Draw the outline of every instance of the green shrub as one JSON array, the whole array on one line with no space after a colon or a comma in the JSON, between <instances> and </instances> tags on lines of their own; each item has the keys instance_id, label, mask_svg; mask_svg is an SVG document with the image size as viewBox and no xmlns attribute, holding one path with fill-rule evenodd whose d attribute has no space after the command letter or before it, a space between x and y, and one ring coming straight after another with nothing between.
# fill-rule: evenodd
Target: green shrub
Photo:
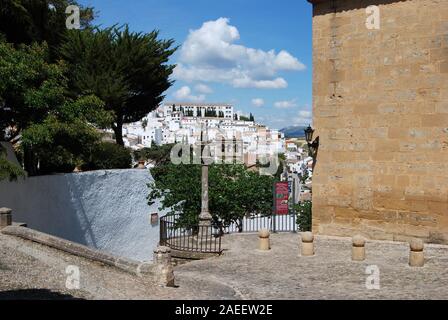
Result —
<instances>
[{"instance_id":1,"label":"green shrub","mask_svg":"<svg viewBox=\"0 0 448 320\"><path fill-rule=\"evenodd\" d=\"M6 148L5 148L0 143L0 181L6 179L10 181L18 180L16 178L21 177L25 176L25 172L18 166L12 163L7 160Z\"/></svg>"},{"instance_id":2,"label":"green shrub","mask_svg":"<svg viewBox=\"0 0 448 320\"><path fill-rule=\"evenodd\" d=\"M25 168L30 175L40 175L56 173L67 173L72 172L76 165L83 162L90 154L91 146L95 145L99 141L99 136L95 129L80 119L75 118L65 121L58 120L54 115L49 115L43 122L34 124L23 131L22 138L22 143L24 158L28 157L28 161L25 161L29 166Z\"/></svg>"},{"instance_id":3,"label":"green shrub","mask_svg":"<svg viewBox=\"0 0 448 320\"><path fill-rule=\"evenodd\" d=\"M312 227L312 202L310 201L304 201L295 205L295 209L297 214L297 223L300 231L311 231Z\"/></svg>"},{"instance_id":4,"label":"green shrub","mask_svg":"<svg viewBox=\"0 0 448 320\"><path fill-rule=\"evenodd\" d=\"M89 170L112 169L121 169L130 168L132 164L132 159L130 151L126 148L117 144L108 142L102 142L97 144L93 147L91 152L89 161L82 166L83 170Z\"/></svg>"},{"instance_id":5,"label":"green shrub","mask_svg":"<svg viewBox=\"0 0 448 320\"><path fill-rule=\"evenodd\" d=\"M138 150L134 151L134 157L136 161L141 160L150 160L154 162L158 165L166 164L170 162L170 154L171 150L174 146L174 144L169 144L157 146L154 142L151 148L145 148Z\"/></svg>"},{"instance_id":6,"label":"green shrub","mask_svg":"<svg viewBox=\"0 0 448 320\"><path fill-rule=\"evenodd\" d=\"M61 146L53 146L53 153L41 154L39 161L39 174L65 173L73 172L76 166L76 159L73 154L66 149Z\"/></svg>"}]
</instances>

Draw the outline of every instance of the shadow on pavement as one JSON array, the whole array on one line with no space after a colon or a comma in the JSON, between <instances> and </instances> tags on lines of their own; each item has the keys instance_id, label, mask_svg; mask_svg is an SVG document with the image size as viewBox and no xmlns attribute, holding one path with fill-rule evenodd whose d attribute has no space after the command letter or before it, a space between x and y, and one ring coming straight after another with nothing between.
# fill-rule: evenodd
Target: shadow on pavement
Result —
<instances>
[{"instance_id":1,"label":"shadow on pavement","mask_svg":"<svg viewBox=\"0 0 448 320\"><path fill-rule=\"evenodd\" d=\"M83 300L72 296L72 295L60 293L61 292L56 292L46 289L21 289L19 290L14 290L4 291L0 292L0 300Z\"/></svg>"}]
</instances>

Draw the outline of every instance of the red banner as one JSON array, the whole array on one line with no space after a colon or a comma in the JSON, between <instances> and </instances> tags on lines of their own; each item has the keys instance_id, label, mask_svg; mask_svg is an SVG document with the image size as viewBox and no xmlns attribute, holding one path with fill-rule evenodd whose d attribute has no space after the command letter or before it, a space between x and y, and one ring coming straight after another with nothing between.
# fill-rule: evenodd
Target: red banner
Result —
<instances>
[{"instance_id":1,"label":"red banner","mask_svg":"<svg viewBox=\"0 0 448 320\"><path fill-rule=\"evenodd\" d=\"M289 191L288 186L288 182L276 182L275 185L274 195L275 197L274 202L275 200L275 214L280 215L285 215L289 213L288 207Z\"/></svg>"}]
</instances>

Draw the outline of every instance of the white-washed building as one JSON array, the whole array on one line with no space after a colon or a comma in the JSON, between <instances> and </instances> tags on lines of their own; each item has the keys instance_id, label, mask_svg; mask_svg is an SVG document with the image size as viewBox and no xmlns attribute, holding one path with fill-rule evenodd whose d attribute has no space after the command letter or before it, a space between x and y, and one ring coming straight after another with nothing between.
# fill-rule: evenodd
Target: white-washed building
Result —
<instances>
[{"instance_id":1,"label":"white-washed building","mask_svg":"<svg viewBox=\"0 0 448 320\"><path fill-rule=\"evenodd\" d=\"M201 131L205 126L208 131L208 136L211 141L227 140L241 145L242 152L251 164L261 155L273 155L286 152L284 135L276 130L272 130L263 125L250 121L240 120L239 113L235 112L233 105L222 103L198 103L166 102L139 122L123 125L123 134L125 145L137 149L145 147L151 147L152 143L159 145L177 143L196 144L201 138Z\"/></svg>"}]
</instances>

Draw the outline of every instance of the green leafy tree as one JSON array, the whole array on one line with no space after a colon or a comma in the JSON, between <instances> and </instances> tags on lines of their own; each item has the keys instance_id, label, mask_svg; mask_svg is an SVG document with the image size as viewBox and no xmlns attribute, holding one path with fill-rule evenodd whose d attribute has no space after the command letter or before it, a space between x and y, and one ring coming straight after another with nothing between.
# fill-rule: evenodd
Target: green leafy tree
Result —
<instances>
[{"instance_id":1,"label":"green leafy tree","mask_svg":"<svg viewBox=\"0 0 448 320\"><path fill-rule=\"evenodd\" d=\"M230 165L212 165L209 169L209 210L213 217L215 227L224 228L233 222L240 223L243 217L257 214L268 215L272 213L272 187L274 179L268 176L261 176L257 173L247 170L244 165ZM156 167L151 170L154 180L150 185L149 203L153 203L155 199L162 199L162 209L170 208L170 213L180 213L180 222L190 225L198 223L198 216L201 210L201 165L175 165L169 162L168 164Z\"/></svg>"},{"instance_id":2,"label":"green leafy tree","mask_svg":"<svg viewBox=\"0 0 448 320\"><path fill-rule=\"evenodd\" d=\"M23 129L34 123L42 122L50 110L54 110L64 102L64 85L66 82L63 72L63 63L53 64L48 64L48 46L36 44L30 46L22 45L17 49L11 44L0 41L0 106L0 131L3 135L0 139L5 139L5 128L10 127L8 135L11 139Z\"/></svg>"},{"instance_id":3,"label":"green leafy tree","mask_svg":"<svg viewBox=\"0 0 448 320\"><path fill-rule=\"evenodd\" d=\"M68 5L77 5L80 9L80 23L82 28L88 27L94 18L94 12L93 8L80 5L77 1L69 0L0 0L0 33L3 33L7 42L17 44L30 44L34 42L42 43L45 42L49 45L51 55L56 59L56 49L62 42L67 31L66 24L67 15L65 11Z\"/></svg>"},{"instance_id":4,"label":"green leafy tree","mask_svg":"<svg viewBox=\"0 0 448 320\"><path fill-rule=\"evenodd\" d=\"M4 148L0 143L0 181L3 180L7 179L11 181L16 180L18 177L25 176L25 172L18 166L8 161L6 157L6 148Z\"/></svg>"},{"instance_id":5,"label":"green leafy tree","mask_svg":"<svg viewBox=\"0 0 448 320\"><path fill-rule=\"evenodd\" d=\"M312 227L312 202L307 200L294 205L294 208L297 214L297 223L300 231L311 231Z\"/></svg>"},{"instance_id":6,"label":"green leafy tree","mask_svg":"<svg viewBox=\"0 0 448 320\"><path fill-rule=\"evenodd\" d=\"M135 159L140 160L149 160L153 161L157 165L164 165L170 162L170 154L172 147L173 149L174 144L158 145L153 142L151 148L145 148L138 150L134 151L134 155Z\"/></svg>"},{"instance_id":7,"label":"green leafy tree","mask_svg":"<svg viewBox=\"0 0 448 320\"><path fill-rule=\"evenodd\" d=\"M90 154L90 148L99 141L99 136L96 130L80 119L74 117L72 121L61 121L55 115L50 115L41 123L32 125L23 131L22 143L25 148L32 151L32 168L28 164L30 174L47 174L59 172L72 172L75 167L82 164L84 159Z\"/></svg>"},{"instance_id":8,"label":"green leafy tree","mask_svg":"<svg viewBox=\"0 0 448 320\"><path fill-rule=\"evenodd\" d=\"M105 142L102 142L95 144L91 150L90 155L85 161L81 168L84 170L117 169L123 169L130 168L132 163L132 159L130 151L126 148L115 143Z\"/></svg>"},{"instance_id":9,"label":"green leafy tree","mask_svg":"<svg viewBox=\"0 0 448 320\"><path fill-rule=\"evenodd\" d=\"M67 79L65 75L65 66L62 62L54 63L49 63L49 52L47 44L19 45L17 49L11 44L0 41L0 140L10 140L21 134L24 166L29 175L34 175L47 172L66 172L79 161L85 151L85 145L98 140L99 136L95 129L94 124L98 127L107 127L112 119L112 114L105 111L103 102L93 95L72 98L67 97Z\"/></svg>"},{"instance_id":10,"label":"green leafy tree","mask_svg":"<svg viewBox=\"0 0 448 320\"><path fill-rule=\"evenodd\" d=\"M100 142L101 135L91 123L100 123L104 124L110 120L110 115L104 112L102 108L103 104L101 100L94 96L85 96L74 101L67 99L57 110L51 110L43 122L35 123L23 130L22 137L22 143L24 150L29 150L30 156L28 167L29 174L45 174L57 172L72 172L74 168L90 162L96 146ZM113 157L113 154L109 154L109 158L105 157L104 162Z\"/></svg>"},{"instance_id":11,"label":"green leafy tree","mask_svg":"<svg viewBox=\"0 0 448 320\"><path fill-rule=\"evenodd\" d=\"M149 112L157 108L164 98L163 93L173 84L169 78L175 66L166 63L177 48L172 48L173 40L158 39L158 30L147 34L130 32L127 25L123 28L112 27L102 30L98 29L72 30L68 33L67 40L61 47L61 56L71 64L70 73L71 82L70 87L78 94L94 94L105 102L105 110L114 112L114 119L110 126L114 131L117 144L123 145L122 130L122 124L139 121Z\"/></svg>"}]
</instances>

